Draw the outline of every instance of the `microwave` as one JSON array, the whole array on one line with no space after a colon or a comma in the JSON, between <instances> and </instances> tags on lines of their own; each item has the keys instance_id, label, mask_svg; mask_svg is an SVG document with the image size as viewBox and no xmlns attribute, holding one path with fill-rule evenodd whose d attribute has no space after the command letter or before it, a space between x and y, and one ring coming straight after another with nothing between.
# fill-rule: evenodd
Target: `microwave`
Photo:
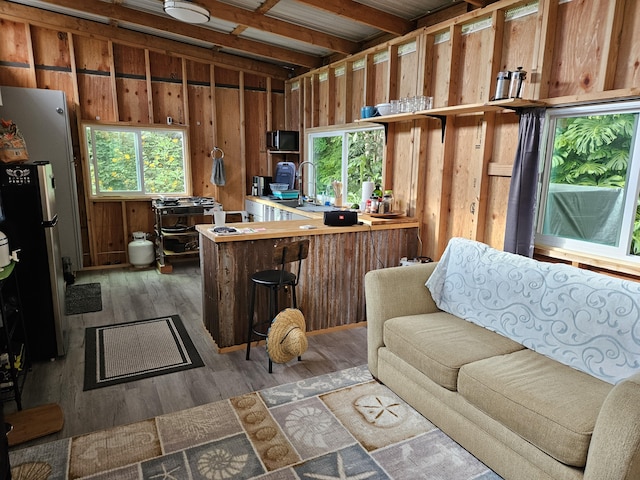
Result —
<instances>
[{"instance_id":1,"label":"microwave","mask_svg":"<svg viewBox=\"0 0 640 480\"><path fill-rule=\"evenodd\" d=\"M268 150L281 151L299 151L299 131L279 130L274 131L268 131L266 137L266 146Z\"/></svg>"}]
</instances>

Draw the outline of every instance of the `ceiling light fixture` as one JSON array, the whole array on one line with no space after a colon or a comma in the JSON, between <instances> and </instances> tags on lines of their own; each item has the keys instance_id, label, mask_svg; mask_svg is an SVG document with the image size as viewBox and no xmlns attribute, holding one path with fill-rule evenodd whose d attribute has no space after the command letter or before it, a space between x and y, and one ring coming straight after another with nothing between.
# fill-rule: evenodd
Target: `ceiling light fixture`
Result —
<instances>
[{"instance_id":1,"label":"ceiling light fixture","mask_svg":"<svg viewBox=\"0 0 640 480\"><path fill-rule=\"evenodd\" d=\"M210 19L210 12L205 8L193 2L186 0L164 0L163 8L166 13L176 19L188 23L207 23Z\"/></svg>"}]
</instances>

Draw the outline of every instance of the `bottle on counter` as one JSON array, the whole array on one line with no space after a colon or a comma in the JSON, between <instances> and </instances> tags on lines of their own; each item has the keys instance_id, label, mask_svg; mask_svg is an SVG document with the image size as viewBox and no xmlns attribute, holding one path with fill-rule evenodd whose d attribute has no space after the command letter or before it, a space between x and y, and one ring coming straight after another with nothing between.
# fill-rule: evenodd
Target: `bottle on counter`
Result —
<instances>
[{"instance_id":1,"label":"bottle on counter","mask_svg":"<svg viewBox=\"0 0 640 480\"><path fill-rule=\"evenodd\" d=\"M375 196L378 200L382 199L383 195L383 193L381 189L380 184L376 184L375 188L372 193L372 198Z\"/></svg>"},{"instance_id":2,"label":"bottle on counter","mask_svg":"<svg viewBox=\"0 0 640 480\"><path fill-rule=\"evenodd\" d=\"M376 195L374 190L370 199L371 203L370 209L370 213L374 213L374 214L378 213L379 207L379 199Z\"/></svg>"},{"instance_id":3,"label":"bottle on counter","mask_svg":"<svg viewBox=\"0 0 640 480\"><path fill-rule=\"evenodd\" d=\"M394 206L394 200L392 190L385 190L381 204L380 211L380 213L389 213L393 212Z\"/></svg>"},{"instance_id":4,"label":"bottle on counter","mask_svg":"<svg viewBox=\"0 0 640 480\"><path fill-rule=\"evenodd\" d=\"M364 212L365 214L369 214L373 212L371 210L372 202L371 198L370 198L366 200Z\"/></svg>"}]
</instances>

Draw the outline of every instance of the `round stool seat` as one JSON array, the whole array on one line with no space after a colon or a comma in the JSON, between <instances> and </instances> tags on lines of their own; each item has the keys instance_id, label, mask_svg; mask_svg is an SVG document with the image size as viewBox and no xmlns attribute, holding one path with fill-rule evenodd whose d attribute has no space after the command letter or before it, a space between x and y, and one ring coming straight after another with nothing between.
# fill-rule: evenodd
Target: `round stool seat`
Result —
<instances>
[{"instance_id":1,"label":"round stool seat","mask_svg":"<svg viewBox=\"0 0 640 480\"><path fill-rule=\"evenodd\" d=\"M273 285L275 286L283 284L292 284L296 282L296 275L290 272L286 271L283 272L279 270L266 270L255 273L251 276L251 280L255 283L268 286L269 285Z\"/></svg>"}]
</instances>

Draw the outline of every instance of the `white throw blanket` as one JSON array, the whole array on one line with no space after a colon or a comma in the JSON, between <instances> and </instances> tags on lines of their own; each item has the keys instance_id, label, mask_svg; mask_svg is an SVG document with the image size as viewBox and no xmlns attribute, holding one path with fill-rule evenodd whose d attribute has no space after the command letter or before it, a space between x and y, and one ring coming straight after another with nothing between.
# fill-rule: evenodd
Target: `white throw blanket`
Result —
<instances>
[{"instance_id":1,"label":"white throw blanket","mask_svg":"<svg viewBox=\"0 0 640 480\"><path fill-rule=\"evenodd\" d=\"M442 310L506 336L537 352L610 383L614 384L640 371L640 284L565 265L540 262L521 256L496 250L484 244L460 238L453 238L450 242L433 274L426 283L438 307Z\"/></svg>"}]
</instances>

